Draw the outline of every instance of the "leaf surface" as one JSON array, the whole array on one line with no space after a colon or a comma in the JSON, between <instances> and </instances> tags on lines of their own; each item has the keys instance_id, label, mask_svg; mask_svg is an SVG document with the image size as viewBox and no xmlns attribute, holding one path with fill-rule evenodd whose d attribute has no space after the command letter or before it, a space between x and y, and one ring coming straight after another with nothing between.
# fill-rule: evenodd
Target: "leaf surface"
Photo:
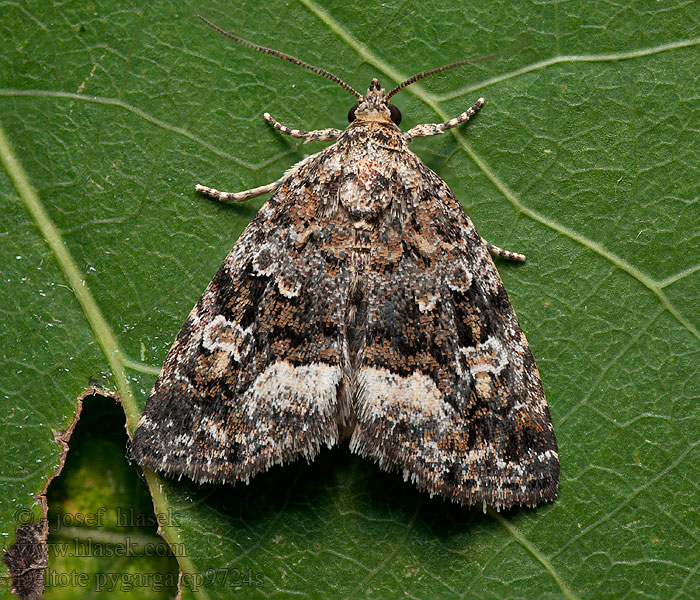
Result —
<instances>
[{"instance_id":1,"label":"leaf surface","mask_svg":"<svg viewBox=\"0 0 700 600\"><path fill-rule=\"evenodd\" d=\"M416 73L471 56L501 55L411 86L396 97L406 127L453 118L483 95L488 102L474 121L445 136L416 141L413 148L451 187L486 240L529 256L524 266L499 261L499 269L540 368L560 446L562 477L559 499L538 509L484 514L425 497L396 476L349 454L346 447L324 451L313 464L295 463L259 476L247 487L195 486L186 482L148 479L158 513L176 515L164 528L167 539L185 550L178 558L196 597L227 598L234 588L265 596L558 597L697 597L700 593L698 474L700 323L699 81L700 28L691 3L644 1L632 4L474 2L292 3L197 3L67 2L51 5L37 0L6 5L0 28L1 247L0 385L3 397L0 510L5 547L12 542L14 527L58 465L60 450L52 434L71 423L79 394L93 382L119 392L132 429L168 349L189 311L264 198L227 208L194 195L196 182L233 192L269 183L306 154L323 148L280 136L261 119L265 110L289 126L307 129L343 126L352 97L328 80L225 41L194 18L197 11L226 29L329 70L362 92L375 75L386 88Z\"/></svg>"}]
</instances>

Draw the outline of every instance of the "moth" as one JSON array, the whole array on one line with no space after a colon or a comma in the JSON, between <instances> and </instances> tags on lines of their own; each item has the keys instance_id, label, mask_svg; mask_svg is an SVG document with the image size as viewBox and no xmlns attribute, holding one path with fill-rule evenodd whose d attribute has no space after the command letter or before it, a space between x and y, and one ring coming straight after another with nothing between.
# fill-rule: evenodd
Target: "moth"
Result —
<instances>
[{"instance_id":1,"label":"moth","mask_svg":"<svg viewBox=\"0 0 700 600\"><path fill-rule=\"evenodd\" d=\"M265 119L281 133L311 141L327 140L335 143L297 163L274 183L233 194L198 185L196 190L220 201L239 202L266 193L272 194L234 246L175 338L133 437L132 453L141 465L174 477L186 476L197 482L245 482L258 473L301 457L312 460L324 445L330 447L349 437L349 450L377 462L382 469L399 471L420 489L465 505L481 504L494 507L533 506L557 495L559 467L556 439L537 367L490 253L521 261L526 257L491 245L482 239L453 193L407 146L416 137L438 135L470 119L485 102L481 99L459 116L441 124L423 124L401 132L401 112L389 102L394 94L422 78L471 62L463 61L418 74L386 93L375 78L363 96L333 74L277 51L252 44L200 18L219 33L251 49L281 58L332 80L357 98L346 129L304 131L287 128L265 112Z\"/></svg>"}]
</instances>

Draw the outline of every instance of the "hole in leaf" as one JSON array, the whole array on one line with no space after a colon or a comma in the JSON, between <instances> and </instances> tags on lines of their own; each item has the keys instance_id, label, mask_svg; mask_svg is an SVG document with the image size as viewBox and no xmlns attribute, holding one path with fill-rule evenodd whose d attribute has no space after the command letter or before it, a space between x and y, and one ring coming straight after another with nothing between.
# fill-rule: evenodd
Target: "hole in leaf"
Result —
<instances>
[{"instance_id":1,"label":"hole in leaf","mask_svg":"<svg viewBox=\"0 0 700 600\"><path fill-rule=\"evenodd\" d=\"M48 567L45 574L45 599L73 598L98 592L105 593L110 597L173 598L177 592L178 565L167 544L157 533L157 524L148 487L126 458L127 437L122 407L111 398L94 395L84 399L82 414L69 440L69 449L63 470L51 483L47 492L49 535Z\"/></svg>"}]
</instances>

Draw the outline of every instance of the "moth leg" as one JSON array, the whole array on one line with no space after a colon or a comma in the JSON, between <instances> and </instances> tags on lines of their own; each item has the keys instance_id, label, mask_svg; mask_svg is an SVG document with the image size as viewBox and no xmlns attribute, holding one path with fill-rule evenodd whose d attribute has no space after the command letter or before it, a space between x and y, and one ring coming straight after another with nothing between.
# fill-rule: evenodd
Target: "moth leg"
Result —
<instances>
[{"instance_id":1,"label":"moth leg","mask_svg":"<svg viewBox=\"0 0 700 600\"><path fill-rule=\"evenodd\" d=\"M526 256L523 254L503 249L484 240L487 248L492 255L496 256L500 256L507 259L522 262L526 260Z\"/></svg>"},{"instance_id":2,"label":"moth leg","mask_svg":"<svg viewBox=\"0 0 700 600\"><path fill-rule=\"evenodd\" d=\"M404 139L408 142L415 138L442 134L445 130L453 128L466 121L478 111L485 102L484 98L479 98L471 108L452 119L440 124L421 124L403 133Z\"/></svg>"},{"instance_id":3,"label":"moth leg","mask_svg":"<svg viewBox=\"0 0 700 600\"><path fill-rule=\"evenodd\" d=\"M235 193L229 192L224 192L198 184L196 185L195 190L198 192L226 203L233 202L240 202L273 191L286 179L286 175L280 179L270 184Z\"/></svg>"},{"instance_id":4,"label":"moth leg","mask_svg":"<svg viewBox=\"0 0 700 600\"><path fill-rule=\"evenodd\" d=\"M300 161L285 172L278 180L266 185L239 192L224 192L205 186L199 184L195 186L195 191L226 203L237 202L241 202L260 195L274 192L289 179L297 174L305 165L316 157L318 153L308 156Z\"/></svg>"},{"instance_id":5,"label":"moth leg","mask_svg":"<svg viewBox=\"0 0 700 600\"><path fill-rule=\"evenodd\" d=\"M316 141L322 141L335 140L341 135L342 131L338 129L331 128L327 129L308 131L291 129L275 120L268 112L264 113L264 118L276 129L282 133L293 137L305 139L305 143Z\"/></svg>"}]
</instances>

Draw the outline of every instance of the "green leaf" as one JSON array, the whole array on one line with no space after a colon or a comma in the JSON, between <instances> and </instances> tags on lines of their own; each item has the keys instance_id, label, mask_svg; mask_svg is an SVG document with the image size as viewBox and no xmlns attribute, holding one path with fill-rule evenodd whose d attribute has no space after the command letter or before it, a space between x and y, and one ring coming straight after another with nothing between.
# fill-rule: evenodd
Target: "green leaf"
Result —
<instances>
[{"instance_id":1,"label":"green leaf","mask_svg":"<svg viewBox=\"0 0 700 600\"><path fill-rule=\"evenodd\" d=\"M92 383L119 392L131 431L174 336L219 264L265 198L227 208L193 193L196 182L234 191L269 183L307 153L323 148L280 136L261 119L265 110L290 127L342 127L353 98L329 80L225 41L194 18L197 12L256 43L271 46L329 70L362 92L375 75L386 87L418 72L470 56L501 55L412 85L396 97L407 127L454 117L483 95L488 103L472 122L447 135L416 141L413 149L449 184L486 240L529 256L524 266L499 261L499 268L540 368L560 446L562 477L559 499L544 507L485 514L428 498L392 474L349 454L346 447L323 452L313 464L295 463L256 477L250 486L198 486L148 476L157 514L173 516L162 527L197 597L228 598L234 589L262 595L540 597L696 597L700 595L698 482L699 470L700 238L698 91L700 28L689 4L651 0L631 4L496 2L297 2L186 3L28 2L6 4L0 26L0 225L1 263L0 376L3 425L0 488L0 518L5 549L15 540L12 532L61 462L54 432L71 424L79 395Z\"/></svg>"}]
</instances>

